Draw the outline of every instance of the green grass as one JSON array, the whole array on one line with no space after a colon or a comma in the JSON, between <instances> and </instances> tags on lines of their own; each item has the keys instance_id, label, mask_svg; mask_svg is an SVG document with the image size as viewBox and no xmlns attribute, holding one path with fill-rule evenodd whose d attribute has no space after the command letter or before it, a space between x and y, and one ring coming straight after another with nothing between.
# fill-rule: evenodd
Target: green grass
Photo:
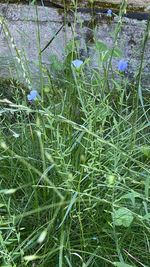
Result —
<instances>
[{"instance_id":1,"label":"green grass","mask_svg":"<svg viewBox=\"0 0 150 267\"><path fill-rule=\"evenodd\" d=\"M0 157L0 179L1 183L0 196L0 266L21 267L25 266L58 267L102 267L116 266L121 267L150 266L150 210L149 205L150 171L149 158L150 160L149 115L149 102L146 96L139 97L136 85L131 83L126 76L115 71L109 71L107 63L111 64L110 58L114 57L114 49L110 51L103 43L97 45L101 58L104 53L111 55L107 60L102 62L102 66L105 70L100 74L99 69L91 69L87 60L79 71L71 68L71 61L78 56L77 51L71 49L72 54L68 54L60 69L54 59L52 69L47 70L47 84L41 88L41 98L31 104L26 100L27 88L11 80L11 89L15 87L15 93L21 89L21 94L16 94L14 98L5 94L5 90L0 89L2 93L1 99L8 98L12 103L5 100L1 102ZM141 85L141 69L138 78L137 86ZM120 51L117 57L119 61ZM3 89L4 80L1 84Z\"/></svg>"}]
</instances>

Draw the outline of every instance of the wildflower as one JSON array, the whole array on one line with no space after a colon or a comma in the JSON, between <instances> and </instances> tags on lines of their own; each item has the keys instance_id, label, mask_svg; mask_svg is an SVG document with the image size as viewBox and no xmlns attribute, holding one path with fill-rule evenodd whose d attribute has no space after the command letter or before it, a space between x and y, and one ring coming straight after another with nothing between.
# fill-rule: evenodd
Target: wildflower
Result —
<instances>
[{"instance_id":1,"label":"wildflower","mask_svg":"<svg viewBox=\"0 0 150 267\"><path fill-rule=\"evenodd\" d=\"M83 63L83 61L78 59L72 61L72 66L76 68L76 70L79 70L81 67Z\"/></svg>"},{"instance_id":2,"label":"wildflower","mask_svg":"<svg viewBox=\"0 0 150 267\"><path fill-rule=\"evenodd\" d=\"M118 70L121 72L123 72L127 69L128 65L127 61L123 59L121 59L118 64Z\"/></svg>"},{"instance_id":3,"label":"wildflower","mask_svg":"<svg viewBox=\"0 0 150 267\"><path fill-rule=\"evenodd\" d=\"M110 17L111 17L113 13L111 9L108 9L107 12L107 16Z\"/></svg>"},{"instance_id":4,"label":"wildflower","mask_svg":"<svg viewBox=\"0 0 150 267\"><path fill-rule=\"evenodd\" d=\"M36 90L32 90L30 93L30 94L27 95L27 99L30 101L32 101L36 100L37 96L38 96L38 92Z\"/></svg>"}]
</instances>

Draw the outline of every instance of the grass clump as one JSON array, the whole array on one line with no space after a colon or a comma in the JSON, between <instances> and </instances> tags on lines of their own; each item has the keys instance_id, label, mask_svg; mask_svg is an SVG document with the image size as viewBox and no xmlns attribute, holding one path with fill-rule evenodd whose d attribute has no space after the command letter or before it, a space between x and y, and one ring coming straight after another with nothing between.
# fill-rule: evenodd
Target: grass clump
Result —
<instances>
[{"instance_id":1,"label":"grass clump","mask_svg":"<svg viewBox=\"0 0 150 267\"><path fill-rule=\"evenodd\" d=\"M48 69L47 83L36 98L31 101L27 101L27 93L23 94L20 101L15 97L9 102L4 99L4 92L2 92L3 102L7 104L4 114L9 110L14 114L15 120L2 120L0 132L0 168L1 188L0 192L1 226L0 234L1 250L0 262L2 266L34 266L83 267L116 266L120 267L149 266L150 258L150 228L149 221L150 217L149 202L150 173L149 162L150 154L149 125L149 102L144 105L140 101L135 84L131 84L126 75L126 69L117 70L112 72L107 69L107 63L111 64L110 58L116 57L114 51L105 51L106 47L99 44L98 48L100 55L104 52L109 54L108 59L101 62L103 69L102 73L97 69L90 69L88 60L84 62L73 61L79 57L77 51L72 51L72 57L70 63L66 62L54 73Z\"/></svg>"}]
</instances>

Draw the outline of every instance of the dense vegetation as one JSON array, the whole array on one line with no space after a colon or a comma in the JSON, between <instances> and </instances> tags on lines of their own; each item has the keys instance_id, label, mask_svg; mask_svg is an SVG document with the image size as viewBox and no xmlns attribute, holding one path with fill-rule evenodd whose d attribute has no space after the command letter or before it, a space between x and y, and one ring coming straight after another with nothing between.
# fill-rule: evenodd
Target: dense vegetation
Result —
<instances>
[{"instance_id":1,"label":"dense vegetation","mask_svg":"<svg viewBox=\"0 0 150 267\"><path fill-rule=\"evenodd\" d=\"M52 57L50 70L43 66L42 70L47 79L39 92L32 87L22 62L22 68L27 86L13 80L0 80L0 179L1 183L0 196L0 266L19 267L23 266L64 267L105 267L109 266L126 267L141 266L146 267L150 266L150 210L149 206L150 170L149 159L150 161L149 115L150 103L146 93L141 94L143 56L135 78L131 81L127 75L129 65L116 45L110 49L102 42L95 39L95 48L99 56L99 68L91 68L89 57L83 61L79 57L77 42L73 40L67 45L65 59L62 63L56 57ZM143 40L142 55L144 54L148 36L149 22ZM17 62L21 62L20 53L11 38L12 45L16 48ZM118 63L116 69L112 63L112 58ZM121 15L125 10L125 6L122 6ZM111 16L110 10L107 16ZM5 32L9 29L4 27Z\"/></svg>"}]
</instances>

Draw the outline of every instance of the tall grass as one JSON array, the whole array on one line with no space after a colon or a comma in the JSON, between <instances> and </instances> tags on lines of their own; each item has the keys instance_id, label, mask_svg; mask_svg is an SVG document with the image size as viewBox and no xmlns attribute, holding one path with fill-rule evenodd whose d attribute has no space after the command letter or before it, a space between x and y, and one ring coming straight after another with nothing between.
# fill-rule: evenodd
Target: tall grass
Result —
<instances>
[{"instance_id":1,"label":"tall grass","mask_svg":"<svg viewBox=\"0 0 150 267\"><path fill-rule=\"evenodd\" d=\"M71 55L69 51L61 68L53 68L58 65L56 61L50 70L42 68L40 57L40 70L47 74L47 84L44 85L42 79L41 97L31 103L26 100L27 90L22 86L22 94L18 94L13 98L4 99L4 91L2 96L1 107L0 152L0 174L1 182L0 209L1 213L0 230L0 262L1 266L19 267L23 266L64 267L101 267L114 266L121 267L150 266L150 217L149 202L150 174L149 162L150 154L149 123L148 119L150 106L146 97L138 95L138 88L141 84L142 67L140 65L138 86L130 82L124 73L111 72L112 60L116 46L115 38L113 50L109 50L104 44L95 42L102 60L104 53L111 55L107 61L102 62L103 71L100 75L99 69L92 69L87 60L78 70L71 65L72 60L78 57L75 42L72 42ZM12 81L12 88L19 91L21 87ZM123 3L120 13L122 18L125 9ZM120 27L120 20L116 32L116 38ZM21 61L21 56L17 55Z\"/></svg>"}]
</instances>

